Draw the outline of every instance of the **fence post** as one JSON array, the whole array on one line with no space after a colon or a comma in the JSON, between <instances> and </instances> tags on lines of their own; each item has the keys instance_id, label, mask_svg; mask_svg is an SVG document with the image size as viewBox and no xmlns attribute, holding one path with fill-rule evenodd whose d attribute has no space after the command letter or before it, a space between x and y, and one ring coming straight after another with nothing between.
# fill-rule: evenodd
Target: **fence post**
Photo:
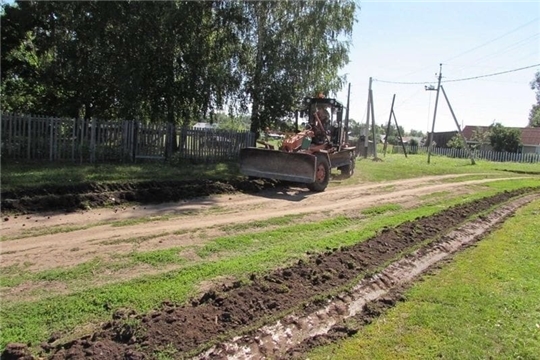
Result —
<instances>
[{"instance_id":1,"label":"fence post","mask_svg":"<svg viewBox=\"0 0 540 360\"><path fill-rule=\"evenodd\" d=\"M49 119L50 135L50 150L49 148L50 156L50 161L53 161L53 124L53 119L51 118Z\"/></svg>"},{"instance_id":2,"label":"fence post","mask_svg":"<svg viewBox=\"0 0 540 360\"><path fill-rule=\"evenodd\" d=\"M27 157L29 161L31 158L31 127L32 119L31 117L27 117L28 127L28 140Z\"/></svg>"},{"instance_id":3,"label":"fence post","mask_svg":"<svg viewBox=\"0 0 540 360\"><path fill-rule=\"evenodd\" d=\"M91 135L90 142L90 161L91 163L95 163L95 158L96 138L96 119L92 118L91 126L91 130L90 137Z\"/></svg>"},{"instance_id":4,"label":"fence post","mask_svg":"<svg viewBox=\"0 0 540 360\"><path fill-rule=\"evenodd\" d=\"M72 120L72 142L71 147L72 145L71 154L72 162L75 162L75 141L76 135L77 119L75 118L73 119Z\"/></svg>"},{"instance_id":5,"label":"fence post","mask_svg":"<svg viewBox=\"0 0 540 360\"><path fill-rule=\"evenodd\" d=\"M136 157L136 153L138 137L138 123L136 120L132 120L132 137L131 150L130 148L131 154L131 161L135 163Z\"/></svg>"}]
</instances>

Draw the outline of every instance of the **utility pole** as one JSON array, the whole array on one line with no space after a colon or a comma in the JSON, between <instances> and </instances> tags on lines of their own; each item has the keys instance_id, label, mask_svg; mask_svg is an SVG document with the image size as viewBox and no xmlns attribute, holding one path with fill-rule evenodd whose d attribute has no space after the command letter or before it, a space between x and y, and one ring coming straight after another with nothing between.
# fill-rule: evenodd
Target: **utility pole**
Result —
<instances>
[{"instance_id":1,"label":"utility pole","mask_svg":"<svg viewBox=\"0 0 540 360\"><path fill-rule=\"evenodd\" d=\"M367 111L366 115L367 119L366 122L366 126L363 131L364 135L364 158L367 158L368 152L368 140L370 117L371 114L370 109L371 102L370 100L372 84L372 77L370 77L369 80L368 96L367 105Z\"/></svg>"},{"instance_id":2,"label":"utility pole","mask_svg":"<svg viewBox=\"0 0 540 360\"><path fill-rule=\"evenodd\" d=\"M350 124L349 123L349 117L350 99L351 83L349 83L348 86L347 105L345 117L345 141L347 144L349 140L349 136L348 136Z\"/></svg>"},{"instance_id":3,"label":"utility pole","mask_svg":"<svg viewBox=\"0 0 540 360\"><path fill-rule=\"evenodd\" d=\"M377 157L377 143L376 138L375 119L374 111L373 96L373 92L374 91L370 90L371 111L371 113L372 131L373 141L373 155L375 160Z\"/></svg>"},{"instance_id":4,"label":"utility pole","mask_svg":"<svg viewBox=\"0 0 540 360\"><path fill-rule=\"evenodd\" d=\"M385 139L383 147L383 151L384 157L386 154L387 146L388 142L388 138L390 130L391 123L393 110L394 106L395 99L396 95L394 94L393 96L390 113L388 123L386 130Z\"/></svg>"},{"instance_id":5,"label":"utility pole","mask_svg":"<svg viewBox=\"0 0 540 360\"><path fill-rule=\"evenodd\" d=\"M433 141L435 124L437 109L440 90L441 85L442 73L442 62L440 65L440 69L438 79L437 93L436 98L434 112L433 120L432 125L432 129L430 135L429 145L428 150L428 158L427 163L430 164L431 150L433 145Z\"/></svg>"},{"instance_id":6,"label":"utility pole","mask_svg":"<svg viewBox=\"0 0 540 360\"><path fill-rule=\"evenodd\" d=\"M402 135L396 118L395 113L396 112L392 111L392 115L394 119L396 128L398 133L399 138L402 146L405 157L408 158L407 152L404 144L403 141Z\"/></svg>"},{"instance_id":7,"label":"utility pole","mask_svg":"<svg viewBox=\"0 0 540 360\"><path fill-rule=\"evenodd\" d=\"M450 110L454 120L462 139L464 142L465 147L468 153L472 165L475 165L475 161L466 139L463 133L462 132L461 128L452 108L443 86L441 84L441 87L442 91Z\"/></svg>"}]
</instances>

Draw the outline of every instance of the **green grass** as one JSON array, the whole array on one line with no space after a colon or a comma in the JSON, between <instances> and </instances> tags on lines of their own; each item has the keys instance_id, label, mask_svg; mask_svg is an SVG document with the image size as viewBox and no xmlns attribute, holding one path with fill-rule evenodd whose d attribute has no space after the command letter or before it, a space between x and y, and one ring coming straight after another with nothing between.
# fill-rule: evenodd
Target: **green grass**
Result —
<instances>
[{"instance_id":1,"label":"green grass","mask_svg":"<svg viewBox=\"0 0 540 360\"><path fill-rule=\"evenodd\" d=\"M364 328L352 338L335 344L317 349L307 355L311 359L434 359L537 359L540 352L540 280L540 250L538 234L540 234L540 200L522 209L501 228L487 237L475 247L458 254L453 262L446 266L437 274L416 285L406 293L407 301L398 305L372 324Z\"/></svg>"},{"instance_id":2,"label":"green grass","mask_svg":"<svg viewBox=\"0 0 540 360\"><path fill-rule=\"evenodd\" d=\"M126 255L118 256L117 260L97 257L89 261L67 268L56 268L35 272L26 271L24 266L20 266L14 265L4 269L0 275L0 286L6 288L13 287L28 281L55 281L68 282L72 281L83 282L89 282L103 274L109 272L114 272L144 264L156 267L172 264L183 264L186 260L181 256L182 249L177 247L172 248L141 252L134 251Z\"/></svg>"},{"instance_id":3,"label":"green grass","mask_svg":"<svg viewBox=\"0 0 540 360\"><path fill-rule=\"evenodd\" d=\"M39 163L19 164L11 163L2 165L2 171L0 177L3 190L35 186L44 186L58 184L75 184L87 182L143 181L148 180L191 180L203 178L227 179L239 177L239 167L236 162L205 165L174 165L166 163L116 164L81 165L73 164ZM512 170L529 172L534 171L538 172L538 164L501 163L478 160L476 165L471 165L467 159L456 159L439 156L432 156L431 164L427 164L427 157L423 155L410 155L407 159L403 155L389 154L380 162L374 162L369 159L358 158L356 173L351 179L342 181L342 183L356 183L366 181L373 181L396 180L421 176L460 173L472 173L485 172L496 173L507 176L518 175L499 170Z\"/></svg>"},{"instance_id":4,"label":"green grass","mask_svg":"<svg viewBox=\"0 0 540 360\"><path fill-rule=\"evenodd\" d=\"M259 229L267 228L273 226L282 226L287 225L305 217L309 216L309 214L297 214L278 217L273 218L265 220L257 221L252 221L248 223L243 223L223 226L222 229L226 232L234 232L243 231L260 228Z\"/></svg>"},{"instance_id":5,"label":"green grass","mask_svg":"<svg viewBox=\"0 0 540 360\"><path fill-rule=\"evenodd\" d=\"M431 164L427 164L427 156L421 155L410 155L407 159L403 155L393 154L385 156L382 162L375 162L370 159L359 158L353 178L346 181L346 183L355 183L365 181L373 182L405 179L423 176L427 176L468 173L491 173L506 177L515 176L519 175L508 172L504 172L499 170L538 171L538 164L503 163L478 160L476 165L471 165L467 159L456 159L440 156L431 156Z\"/></svg>"},{"instance_id":6,"label":"green grass","mask_svg":"<svg viewBox=\"0 0 540 360\"><path fill-rule=\"evenodd\" d=\"M368 208L361 211L361 213L365 215L376 214L382 214L388 212L396 211L401 209L403 207L402 206L398 204L394 204L390 203L391 204L386 204L374 206Z\"/></svg>"},{"instance_id":7,"label":"green grass","mask_svg":"<svg viewBox=\"0 0 540 360\"><path fill-rule=\"evenodd\" d=\"M480 192L409 210L371 216L360 221L339 217L309 224L294 224L253 234L245 234L213 240L199 251L204 260L192 263L183 263L181 269L157 275L140 277L130 281L93 288L63 296L53 296L41 300L11 303L4 303L0 310L3 326L0 342L0 348L13 341L38 343L54 331L71 333L83 324L96 323L106 320L114 309L126 307L142 312L158 307L164 299L182 303L192 296L200 283L225 276L244 278L252 272L263 272L289 264L305 255L307 251L315 252L356 243L367 239L384 226L393 226L420 216L428 216L448 206L493 194L503 189L508 190L531 185L533 180L497 182L497 186L487 187ZM136 255L135 261L157 265L173 260L178 248ZM78 270L89 277L94 268L87 263ZM82 275L72 274L53 275L49 273L47 278L59 279Z\"/></svg>"},{"instance_id":8,"label":"green grass","mask_svg":"<svg viewBox=\"0 0 540 360\"><path fill-rule=\"evenodd\" d=\"M184 262L179 256L179 255L183 249L176 247L161 250L157 250L145 252L134 252L128 256L136 263L143 263L151 265L156 267L164 265Z\"/></svg>"},{"instance_id":9,"label":"green grass","mask_svg":"<svg viewBox=\"0 0 540 360\"><path fill-rule=\"evenodd\" d=\"M224 163L205 165L192 165L188 164L178 165L172 165L164 163L118 164L101 164L93 165L85 164L81 165L68 163L64 164L50 163L28 163L20 164L14 163L2 164L2 169L0 177L3 191L17 188L64 184L76 184L88 182L126 182L156 180L194 180L204 178L211 178L228 179L238 176L238 163Z\"/></svg>"}]
</instances>

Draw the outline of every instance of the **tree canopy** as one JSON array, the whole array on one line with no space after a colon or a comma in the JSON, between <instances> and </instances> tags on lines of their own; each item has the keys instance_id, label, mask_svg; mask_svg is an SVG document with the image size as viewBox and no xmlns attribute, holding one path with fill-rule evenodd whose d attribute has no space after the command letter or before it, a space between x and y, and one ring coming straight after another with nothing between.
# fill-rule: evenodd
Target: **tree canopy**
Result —
<instances>
[{"instance_id":1,"label":"tree canopy","mask_svg":"<svg viewBox=\"0 0 540 360\"><path fill-rule=\"evenodd\" d=\"M491 145L495 151L502 151L515 153L519 151L520 146L522 145L521 138L521 133L519 129L515 128L511 128L505 127L499 123L495 123L490 128L490 139Z\"/></svg>"},{"instance_id":2,"label":"tree canopy","mask_svg":"<svg viewBox=\"0 0 540 360\"><path fill-rule=\"evenodd\" d=\"M532 89L536 91L536 104L533 104L529 114L529 126L534 127L540 127L540 71L535 74L535 78L530 84Z\"/></svg>"},{"instance_id":3,"label":"tree canopy","mask_svg":"<svg viewBox=\"0 0 540 360\"><path fill-rule=\"evenodd\" d=\"M86 118L135 119L143 121L167 121L184 125L224 111L237 115L250 114L252 131L277 124L289 116L300 98L323 92L328 95L338 92L346 80L339 72L347 62L356 6L354 0L304 1L223 1L151 1L118 1L114 2L94 1L69 2L61 1L18 1L3 8L1 35L2 96L1 103L3 111Z\"/></svg>"}]
</instances>

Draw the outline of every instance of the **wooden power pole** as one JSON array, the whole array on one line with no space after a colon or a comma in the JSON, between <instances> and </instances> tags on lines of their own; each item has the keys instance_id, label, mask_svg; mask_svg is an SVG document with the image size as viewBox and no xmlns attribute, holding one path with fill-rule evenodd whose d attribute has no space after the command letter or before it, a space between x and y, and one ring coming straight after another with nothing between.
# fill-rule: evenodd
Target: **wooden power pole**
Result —
<instances>
[{"instance_id":1,"label":"wooden power pole","mask_svg":"<svg viewBox=\"0 0 540 360\"><path fill-rule=\"evenodd\" d=\"M377 157L377 142L376 138L375 119L374 111L373 96L373 92L374 91L370 90L371 114L372 131L373 141L373 156L375 160Z\"/></svg>"},{"instance_id":2,"label":"wooden power pole","mask_svg":"<svg viewBox=\"0 0 540 360\"><path fill-rule=\"evenodd\" d=\"M389 134L391 125L392 115L395 101L396 95L394 94L393 96L390 113L389 116L388 124L386 129L384 145L383 146L383 154L385 157L387 148Z\"/></svg>"},{"instance_id":3,"label":"wooden power pole","mask_svg":"<svg viewBox=\"0 0 540 360\"><path fill-rule=\"evenodd\" d=\"M472 153L467 142L467 140L464 135L462 131L458 121L455 115L451 105L446 94L443 86L442 85L440 86L444 96L454 120L460 135L464 143L465 147L466 150L469 156L472 165L475 165L475 161Z\"/></svg>"},{"instance_id":4,"label":"wooden power pole","mask_svg":"<svg viewBox=\"0 0 540 360\"><path fill-rule=\"evenodd\" d=\"M432 129L430 135L429 145L428 150L428 156L427 163L430 164L431 150L433 145L433 141L435 125L437 110L439 96L441 84L442 74L442 64L440 64L440 69L438 78L438 82L436 99L435 103L433 120L432 125Z\"/></svg>"},{"instance_id":5,"label":"wooden power pole","mask_svg":"<svg viewBox=\"0 0 540 360\"><path fill-rule=\"evenodd\" d=\"M364 135L364 158L367 158L368 154L368 139L370 119L371 113L370 109L371 103L371 99L372 77L370 77L369 80L368 96L367 105L367 111L366 115L367 119L366 122L366 126L363 131Z\"/></svg>"}]
</instances>

